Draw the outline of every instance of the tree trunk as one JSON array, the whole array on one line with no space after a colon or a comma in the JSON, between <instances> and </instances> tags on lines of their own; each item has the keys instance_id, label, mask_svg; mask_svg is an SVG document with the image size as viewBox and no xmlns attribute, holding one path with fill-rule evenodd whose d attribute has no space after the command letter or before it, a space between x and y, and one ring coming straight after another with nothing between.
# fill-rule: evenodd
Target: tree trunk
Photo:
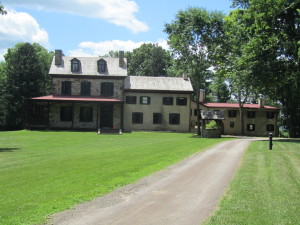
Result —
<instances>
[{"instance_id":1,"label":"tree trunk","mask_svg":"<svg viewBox=\"0 0 300 225\"><path fill-rule=\"evenodd\" d=\"M201 118L200 109L199 96L200 94L199 87L196 94L197 98L196 102L197 104L197 136L201 136L200 123L200 116Z\"/></svg>"},{"instance_id":2,"label":"tree trunk","mask_svg":"<svg viewBox=\"0 0 300 225\"><path fill-rule=\"evenodd\" d=\"M243 106L240 102L239 105L240 117L241 131L241 135L244 136L244 123L243 110Z\"/></svg>"}]
</instances>

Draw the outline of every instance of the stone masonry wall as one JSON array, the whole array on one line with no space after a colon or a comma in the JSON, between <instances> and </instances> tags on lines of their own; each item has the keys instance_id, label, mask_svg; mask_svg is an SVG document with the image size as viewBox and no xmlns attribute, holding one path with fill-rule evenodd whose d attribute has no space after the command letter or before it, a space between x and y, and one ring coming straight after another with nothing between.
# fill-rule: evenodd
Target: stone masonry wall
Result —
<instances>
[{"instance_id":1,"label":"stone masonry wall","mask_svg":"<svg viewBox=\"0 0 300 225\"><path fill-rule=\"evenodd\" d=\"M91 96L101 96L101 83L104 82L110 82L114 84L114 96L111 98L123 100L124 86L124 80L122 79L92 79L72 78L54 78L52 82L52 94L57 95L61 95L61 85L63 81L71 81L72 83L71 88L71 95L80 95L81 91L81 82L91 82Z\"/></svg>"}]
</instances>

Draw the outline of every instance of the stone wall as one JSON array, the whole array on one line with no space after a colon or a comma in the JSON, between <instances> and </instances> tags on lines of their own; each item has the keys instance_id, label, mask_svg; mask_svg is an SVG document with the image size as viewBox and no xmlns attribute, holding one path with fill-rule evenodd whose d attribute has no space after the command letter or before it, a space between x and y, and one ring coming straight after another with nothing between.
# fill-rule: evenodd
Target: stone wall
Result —
<instances>
[{"instance_id":1,"label":"stone wall","mask_svg":"<svg viewBox=\"0 0 300 225\"><path fill-rule=\"evenodd\" d=\"M101 96L101 83L104 82L110 82L114 84L114 96L111 98L123 100L124 86L124 80L122 79L97 79L69 78L54 78L52 82L52 93L55 95L61 95L61 85L63 81L70 81L72 82L71 89L71 95L80 95L81 91L81 82L91 82L91 96Z\"/></svg>"},{"instance_id":2,"label":"stone wall","mask_svg":"<svg viewBox=\"0 0 300 225\"><path fill-rule=\"evenodd\" d=\"M137 130L160 131L168 131L185 132L189 132L190 118L190 113L191 101L190 94L170 93L145 93L129 92L125 92L125 102L126 100L126 96L136 96L137 100L136 104L130 104L124 103L124 129L129 130ZM139 124L132 124L132 115L135 111L143 114L143 123ZM169 124L169 114L172 113L180 114L180 124ZM162 117L162 124L153 124L153 113L161 113ZM187 99L187 105L176 105L176 97L183 97ZM173 105L163 105L163 97L173 97ZM146 96L151 98L150 104L140 104L140 97Z\"/></svg>"},{"instance_id":3,"label":"stone wall","mask_svg":"<svg viewBox=\"0 0 300 225\"><path fill-rule=\"evenodd\" d=\"M65 129L98 129L98 128L100 124L100 117L99 113L101 107L105 107L103 105L94 103L78 103L74 104L70 103L52 103L50 110L49 119L50 127L54 128ZM121 127L121 107L123 107L119 104L115 104L113 107L113 129L120 129ZM73 106L74 108L73 121L61 121L60 116L60 111L62 106ZM80 121L80 107L93 107L93 118L91 122L84 122Z\"/></svg>"},{"instance_id":4,"label":"stone wall","mask_svg":"<svg viewBox=\"0 0 300 225\"><path fill-rule=\"evenodd\" d=\"M221 131L218 129L203 129L202 132L202 137L205 138L221 138Z\"/></svg>"}]
</instances>

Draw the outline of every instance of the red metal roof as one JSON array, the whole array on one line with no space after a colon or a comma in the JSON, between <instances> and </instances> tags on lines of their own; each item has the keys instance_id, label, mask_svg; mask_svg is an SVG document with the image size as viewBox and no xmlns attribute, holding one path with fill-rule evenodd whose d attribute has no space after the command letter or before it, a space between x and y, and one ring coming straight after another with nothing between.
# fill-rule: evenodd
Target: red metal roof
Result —
<instances>
[{"instance_id":1,"label":"red metal roof","mask_svg":"<svg viewBox=\"0 0 300 225\"><path fill-rule=\"evenodd\" d=\"M83 102L119 102L123 102L122 100L116 99L107 98L96 96L69 96L53 95L49 95L47 96L43 96L31 98L32 100L49 101L64 101Z\"/></svg>"},{"instance_id":2,"label":"red metal roof","mask_svg":"<svg viewBox=\"0 0 300 225\"><path fill-rule=\"evenodd\" d=\"M239 104L237 103L200 103L203 105L210 108L239 108ZM243 108L257 109L261 108L259 106L259 104L244 104ZM279 108L270 106L265 106L261 109L268 109L279 110Z\"/></svg>"}]
</instances>

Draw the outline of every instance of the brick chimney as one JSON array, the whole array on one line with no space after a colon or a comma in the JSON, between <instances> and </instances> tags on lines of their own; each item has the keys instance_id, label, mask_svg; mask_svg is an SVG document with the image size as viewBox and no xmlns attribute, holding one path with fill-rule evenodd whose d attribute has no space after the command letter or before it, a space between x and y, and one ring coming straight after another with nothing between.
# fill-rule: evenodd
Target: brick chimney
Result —
<instances>
[{"instance_id":1,"label":"brick chimney","mask_svg":"<svg viewBox=\"0 0 300 225\"><path fill-rule=\"evenodd\" d=\"M184 72L183 74L183 78L184 80L188 80L188 74Z\"/></svg>"},{"instance_id":2,"label":"brick chimney","mask_svg":"<svg viewBox=\"0 0 300 225\"><path fill-rule=\"evenodd\" d=\"M55 50L55 65L62 65L62 57L63 55L62 50Z\"/></svg>"},{"instance_id":3,"label":"brick chimney","mask_svg":"<svg viewBox=\"0 0 300 225\"><path fill-rule=\"evenodd\" d=\"M205 101L205 90L204 89L200 89L199 92L199 102L202 103Z\"/></svg>"},{"instance_id":4,"label":"brick chimney","mask_svg":"<svg viewBox=\"0 0 300 225\"><path fill-rule=\"evenodd\" d=\"M119 51L119 67L124 67L125 65L124 55L124 51Z\"/></svg>"},{"instance_id":5,"label":"brick chimney","mask_svg":"<svg viewBox=\"0 0 300 225\"><path fill-rule=\"evenodd\" d=\"M258 100L259 108L264 108L264 106L265 100L263 98L259 98Z\"/></svg>"}]
</instances>

